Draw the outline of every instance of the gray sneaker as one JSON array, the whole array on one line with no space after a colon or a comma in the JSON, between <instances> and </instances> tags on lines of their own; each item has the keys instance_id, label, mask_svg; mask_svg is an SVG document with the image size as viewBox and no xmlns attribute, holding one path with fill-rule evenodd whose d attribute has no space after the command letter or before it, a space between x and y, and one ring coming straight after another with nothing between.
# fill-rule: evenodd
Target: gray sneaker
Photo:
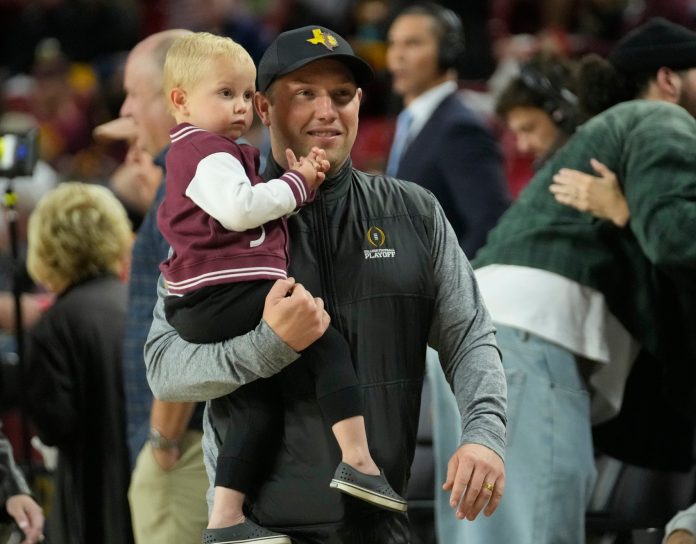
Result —
<instances>
[{"instance_id":1,"label":"gray sneaker","mask_svg":"<svg viewBox=\"0 0 696 544\"><path fill-rule=\"evenodd\" d=\"M381 468L379 475L369 475L361 472L346 463L341 462L338 466L329 487L335 488L342 492L382 508L399 512L407 511L407 502L392 489Z\"/></svg>"},{"instance_id":2,"label":"gray sneaker","mask_svg":"<svg viewBox=\"0 0 696 544\"><path fill-rule=\"evenodd\" d=\"M272 532L256 524L247 518L245 521L239 524L227 527L216 529L207 529L203 532L202 543L209 544L291 544L291 540L288 536Z\"/></svg>"}]
</instances>

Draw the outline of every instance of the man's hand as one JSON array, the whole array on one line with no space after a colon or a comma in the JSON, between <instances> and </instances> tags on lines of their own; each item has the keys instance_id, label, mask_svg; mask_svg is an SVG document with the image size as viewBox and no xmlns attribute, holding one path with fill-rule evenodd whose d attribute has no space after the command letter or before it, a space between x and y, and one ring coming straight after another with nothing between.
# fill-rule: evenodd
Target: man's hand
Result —
<instances>
[{"instance_id":1,"label":"man's hand","mask_svg":"<svg viewBox=\"0 0 696 544\"><path fill-rule=\"evenodd\" d=\"M477 444L464 444L458 448L448 463L447 478L442 490L451 491L450 505L455 511L458 519L466 518L473 521L485 506L484 514L489 517L496 509L503 495L505 486L505 477L503 461L497 454L485 446Z\"/></svg>"},{"instance_id":2,"label":"man's hand","mask_svg":"<svg viewBox=\"0 0 696 544\"><path fill-rule=\"evenodd\" d=\"M179 447L163 448L156 448L152 447L152 453L154 458L159 467L164 471L168 471L172 470L181 457L181 453Z\"/></svg>"},{"instance_id":3,"label":"man's hand","mask_svg":"<svg viewBox=\"0 0 696 544\"><path fill-rule=\"evenodd\" d=\"M35 544L44 540L43 532L44 522L44 517L42 509L30 496L21 494L12 496L6 501L6 510L24 534L26 538L20 544Z\"/></svg>"},{"instance_id":4,"label":"man's hand","mask_svg":"<svg viewBox=\"0 0 696 544\"><path fill-rule=\"evenodd\" d=\"M602 163L595 159L591 159L590 164L598 175L594 176L577 170L562 168L553 178L553 182L549 189L559 203L572 207L584 212L588 212L601 219L611 220L617 227L624 227L630 219L630 212L616 175Z\"/></svg>"},{"instance_id":5,"label":"man's hand","mask_svg":"<svg viewBox=\"0 0 696 544\"><path fill-rule=\"evenodd\" d=\"M50 303L52 297L47 295L24 293L21 297L22 316L23 326L26 329L32 327L38 320L44 310ZM0 329L10 332L15 330L15 302L12 293L8 292L0 292Z\"/></svg>"},{"instance_id":6,"label":"man's hand","mask_svg":"<svg viewBox=\"0 0 696 544\"><path fill-rule=\"evenodd\" d=\"M129 149L125 160L112 175L110 181L110 186L113 192L135 209L139 213L145 215L154 200L163 176L162 169L156 165L152 156L147 152L132 144Z\"/></svg>"},{"instance_id":7,"label":"man's hand","mask_svg":"<svg viewBox=\"0 0 696 544\"><path fill-rule=\"evenodd\" d=\"M330 318L324 307L322 299L311 295L301 284L295 282L293 278L276 281L267 296L264 308L263 318L275 333L290 347L297 352L302 351L323 335L330 323Z\"/></svg>"},{"instance_id":8,"label":"man's hand","mask_svg":"<svg viewBox=\"0 0 696 544\"><path fill-rule=\"evenodd\" d=\"M690 532L682 529L674 530L666 539L666 544L696 544L696 536Z\"/></svg>"}]
</instances>

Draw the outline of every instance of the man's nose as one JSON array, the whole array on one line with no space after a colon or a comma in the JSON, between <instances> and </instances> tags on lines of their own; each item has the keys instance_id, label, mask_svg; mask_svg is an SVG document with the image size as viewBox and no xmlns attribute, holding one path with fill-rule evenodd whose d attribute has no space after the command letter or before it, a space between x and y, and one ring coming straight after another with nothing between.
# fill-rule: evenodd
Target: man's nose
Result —
<instances>
[{"instance_id":1,"label":"man's nose","mask_svg":"<svg viewBox=\"0 0 696 544\"><path fill-rule=\"evenodd\" d=\"M130 112L130 100L128 96L127 95L121 106L120 111L119 113L120 117L125 117L129 116Z\"/></svg>"},{"instance_id":2,"label":"man's nose","mask_svg":"<svg viewBox=\"0 0 696 544\"><path fill-rule=\"evenodd\" d=\"M332 119L336 117L336 110L333 101L330 96L319 96L315 101L316 112L316 116L321 119Z\"/></svg>"},{"instance_id":3,"label":"man's nose","mask_svg":"<svg viewBox=\"0 0 696 544\"><path fill-rule=\"evenodd\" d=\"M386 51L385 57L388 70L393 70L395 62L398 57L397 52L393 46L389 46Z\"/></svg>"},{"instance_id":4,"label":"man's nose","mask_svg":"<svg viewBox=\"0 0 696 544\"><path fill-rule=\"evenodd\" d=\"M527 154L531 152L531 147L529 139L526 135L518 134L516 139L517 141L517 148L519 152L523 154Z\"/></svg>"}]
</instances>

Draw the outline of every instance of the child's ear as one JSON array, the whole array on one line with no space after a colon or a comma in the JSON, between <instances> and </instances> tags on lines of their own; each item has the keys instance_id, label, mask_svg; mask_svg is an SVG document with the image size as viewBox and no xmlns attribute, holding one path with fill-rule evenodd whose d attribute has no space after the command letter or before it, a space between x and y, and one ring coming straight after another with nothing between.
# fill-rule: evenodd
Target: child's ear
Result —
<instances>
[{"instance_id":1,"label":"child's ear","mask_svg":"<svg viewBox=\"0 0 696 544\"><path fill-rule=\"evenodd\" d=\"M185 90L178 87L174 87L170 92L170 101L175 111L182 114L188 114L187 101L187 96Z\"/></svg>"}]
</instances>

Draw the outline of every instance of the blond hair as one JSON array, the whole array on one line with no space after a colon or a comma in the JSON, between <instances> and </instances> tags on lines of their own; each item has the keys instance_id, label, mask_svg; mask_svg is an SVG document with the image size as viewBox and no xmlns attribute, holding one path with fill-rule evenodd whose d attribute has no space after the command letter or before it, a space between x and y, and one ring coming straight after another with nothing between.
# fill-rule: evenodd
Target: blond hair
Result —
<instances>
[{"instance_id":1,"label":"blond hair","mask_svg":"<svg viewBox=\"0 0 696 544\"><path fill-rule=\"evenodd\" d=\"M107 273L118 274L130 251L133 235L125 209L115 196L107 189L101 186L77 182L65 182L43 196L29 218L27 268L33 279L55 291L60 291L84 279Z\"/></svg>"},{"instance_id":2,"label":"blond hair","mask_svg":"<svg viewBox=\"0 0 696 544\"><path fill-rule=\"evenodd\" d=\"M253 61L248 52L239 44L230 38L216 35L206 32L198 32L179 37L172 43L167 52L164 64L163 82L165 95L168 103L171 90L175 88L190 90L203 78L211 60L223 56L228 57L240 64L245 64L255 69Z\"/></svg>"}]
</instances>

